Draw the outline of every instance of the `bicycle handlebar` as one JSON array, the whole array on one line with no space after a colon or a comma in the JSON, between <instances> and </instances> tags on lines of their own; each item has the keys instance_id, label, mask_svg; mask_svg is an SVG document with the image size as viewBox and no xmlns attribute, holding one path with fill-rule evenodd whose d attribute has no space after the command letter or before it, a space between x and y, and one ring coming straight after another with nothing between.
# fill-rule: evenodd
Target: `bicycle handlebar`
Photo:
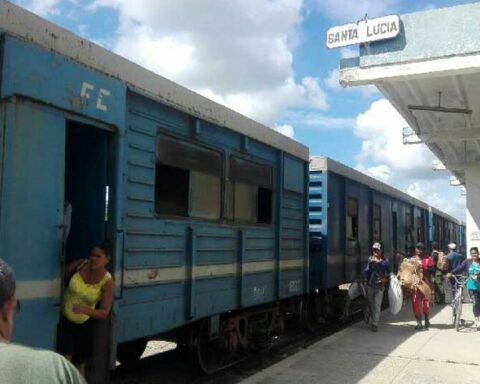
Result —
<instances>
[{"instance_id":1,"label":"bicycle handlebar","mask_svg":"<svg viewBox=\"0 0 480 384\"><path fill-rule=\"evenodd\" d=\"M451 276L455 281L456 284L461 285L465 285L465 284L468 279L468 277L463 275L454 275L452 274Z\"/></svg>"}]
</instances>

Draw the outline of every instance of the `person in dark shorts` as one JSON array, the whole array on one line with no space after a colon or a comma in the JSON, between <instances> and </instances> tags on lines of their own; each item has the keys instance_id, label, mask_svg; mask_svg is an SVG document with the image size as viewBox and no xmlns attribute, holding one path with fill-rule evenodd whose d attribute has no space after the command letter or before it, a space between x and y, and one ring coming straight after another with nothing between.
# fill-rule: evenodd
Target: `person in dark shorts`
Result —
<instances>
[{"instance_id":1,"label":"person in dark shorts","mask_svg":"<svg viewBox=\"0 0 480 384\"><path fill-rule=\"evenodd\" d=\"M92 319L98 319L103 320L109 317L112 304L115 286L111 274L105 269L111 258L110 244L102 243L93 248L88 259L82 259L74 261L66 266L66 275L71 277L62 300L62 314L59 326L59 333L57 345L57 350L64 355L70 357L72 363L85 375L85 362L90 357L92 352L93 336Z\"/></svg>"}]
</instances>

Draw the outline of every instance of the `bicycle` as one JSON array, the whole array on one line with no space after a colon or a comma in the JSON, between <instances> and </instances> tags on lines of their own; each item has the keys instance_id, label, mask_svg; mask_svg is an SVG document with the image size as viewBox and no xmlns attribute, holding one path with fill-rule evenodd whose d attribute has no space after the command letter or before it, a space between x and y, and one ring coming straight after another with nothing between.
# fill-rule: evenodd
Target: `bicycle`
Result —
<instances>
[{"instance_id":1,"label":"bicycle","mask_svg":"<svg viewBox=\"0 0 480 384\"><path fill-rule=\"evenodd\" d=\"M467 277L462 275L451 275L455 282L454 289L454 293L451 305L452 307L452 323L455 327L456 331L459 331L460 327L463 323L461 318L463 303L463 294L467 279Z\"/></svg>"}]
</instances>

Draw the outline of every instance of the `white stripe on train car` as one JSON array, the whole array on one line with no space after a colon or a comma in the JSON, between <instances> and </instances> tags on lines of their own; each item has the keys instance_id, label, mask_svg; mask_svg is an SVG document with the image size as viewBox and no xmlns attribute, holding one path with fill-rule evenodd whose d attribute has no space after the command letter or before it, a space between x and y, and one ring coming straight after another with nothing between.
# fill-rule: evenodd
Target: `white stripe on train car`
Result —
<instances>
[{"instance_id":1,"label":"white stripe on train car","mask_svg":"<svg viewBox=\"0 0 480 384\"><path fill-rule=\"evenodd\" d=\"M60 278L56 279L46 280L24 281L17 281L16 286L16 295L17 299L22 300L39 299L57 297L57 299L60 295L60 290L61 282Z\"/></svg>"},{"instance_id":2,"label":"white stripe on train car","mask_svg":"<svg viewBox=\"0 0 480 384\"><path fill-rule=\"evenodd\" d=\"M159 283L176 282L187 280L191 274L188 267L182 266L178 267L152 268L146 269L125 270L123 275L124 287L134 286ZM58 298L60 294L61 279L28 281L17 281L16 297L21 300L27 300L49 298ZM194 267L193 272L194 278L202 278L232 276L237 274L238 270L238 263L232 263L230 264L202 265ZM245 274L266 272L274 270L275 260L266 260L268 261L247 262L242 265L242 272ZM280 270L288 269L303 268L307 265L304 259L294 259L290 260L280 260ZM121 279L121 272L115 273L116 286L119 286Z\"/></svg>"},{"instance_id":3,"label":"white stripe on train car","mask_svg":"<svg viewBox=\"0 0 480 384\"><path fill-rule=\"evenodd\" d=\"M188 279L190 275L189 267L180 267L152 268L146 269L124 270L124 287L149 284L162 283L177 281L182 281ZM193 274L194 278L202 278L215 277L232 276L236 275L238 270L238 263L232 263L230 264L202 265L193 267ZM274 271L275 260L267 260L269 261L247 262L242 265L242 271L244 274ZM292 260L280 260L280 269L286 269L303 268L307 265L304 259L296 259Z\"/></svg>"},{"instance_id":4,"label":"white stripe on train car","mask_svg":"<svg viewBox=\"0 0 480 384\"><path fill-rule=\"evenodd\" d=\"M292 259L290 260L281 260L280 263L280 268L283 269L288 269L301 268L305 266L306 265L305 260L306 259Z\"/></svg>"}]
</instances>

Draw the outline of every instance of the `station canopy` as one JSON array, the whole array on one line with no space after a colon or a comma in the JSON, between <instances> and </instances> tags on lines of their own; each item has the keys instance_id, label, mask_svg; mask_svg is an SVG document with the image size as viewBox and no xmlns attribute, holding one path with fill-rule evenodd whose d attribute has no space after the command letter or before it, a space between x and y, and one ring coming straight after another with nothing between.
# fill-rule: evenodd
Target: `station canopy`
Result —
<instances>
[{"instance_id":1,"label":"station canopy","mask_svg":"<svg viewBox=\"0 0 480 384\"><path fill-rule=\"evenodd\" d=\"M447 169L451 171L461 184L465 184L465 169L480 160L480 22L480 3L414 13L400 16L400 33L394 38L361 45L359 57L341 60L340 83L344 86L375 85L395 107L408 123L403 132L404 144L425 143Z\"/></svg>"}]
</instances>

